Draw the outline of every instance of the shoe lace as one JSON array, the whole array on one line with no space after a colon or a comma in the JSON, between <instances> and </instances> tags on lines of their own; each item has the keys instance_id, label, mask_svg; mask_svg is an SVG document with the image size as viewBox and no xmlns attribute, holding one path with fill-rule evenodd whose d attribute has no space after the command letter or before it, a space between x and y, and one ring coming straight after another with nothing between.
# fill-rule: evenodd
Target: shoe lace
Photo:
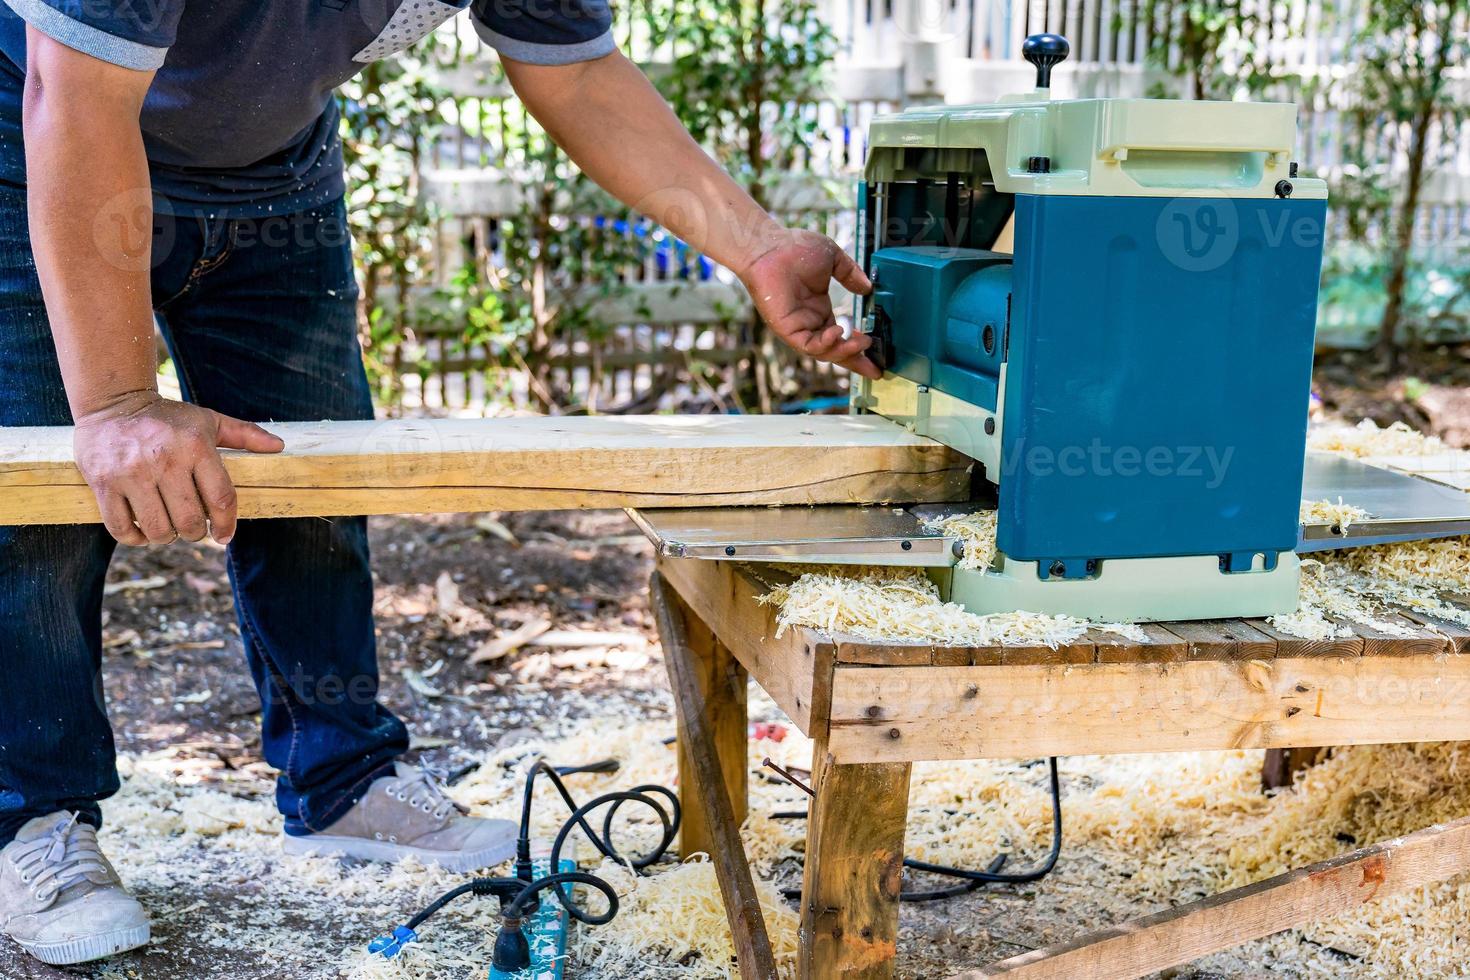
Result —
<instances>
[{"instance_id":1,"label":"shoe lace","mask_svg":"<svg viewBox=\"0 0 1470 980\"><path fill-rule=\"evenodd\" d=\"M78 814L74 813L64 822L58 822L46 835L20 845L15 856L15 863L21 874L22 882L30 885L38 901L49 902L63 889L79 881L105 879L109 872L96 837L96 830L91 825L79 822Z\"/></svg>"},{"instance_id":2,"label":"shoe lace","mask_svg":"<svg viewBox=\"0 0 1470 980\"><path fill-rule=\"evenodd\" d=\"M425 812L431 812L434 819L442 821L451 813L456 812L463 814L469 812L448 796L443 776L435 771L427 768L420 768L412 775L401 780L398 784L396 792L400 800L405 800L410 806L422 809L431 803L433 807Z\"/></svg>"}]
</instances>

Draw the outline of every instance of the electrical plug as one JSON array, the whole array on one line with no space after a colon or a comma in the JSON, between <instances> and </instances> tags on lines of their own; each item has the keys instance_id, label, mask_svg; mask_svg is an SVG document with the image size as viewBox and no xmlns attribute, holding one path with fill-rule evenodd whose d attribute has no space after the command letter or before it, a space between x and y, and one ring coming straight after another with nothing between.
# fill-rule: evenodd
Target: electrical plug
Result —
<instances>
[{"instance_id":1,"label":"electrical plug","mask_svg":"<svg viewBox=\"0 0 1470 980\"><path fill-rule=\"evenodd\" d=\"M418 940L415 931L404 925L399 925L390 936L382 936L372 941L368 948L370 954L380 954L386 959L393 959L407 945Z\"/></svg>"}]
</instances>

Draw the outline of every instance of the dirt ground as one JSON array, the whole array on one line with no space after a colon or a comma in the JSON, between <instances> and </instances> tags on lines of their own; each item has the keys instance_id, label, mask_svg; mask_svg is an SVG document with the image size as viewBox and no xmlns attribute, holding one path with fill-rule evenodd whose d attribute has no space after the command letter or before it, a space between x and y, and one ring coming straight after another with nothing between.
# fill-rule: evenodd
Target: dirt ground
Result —
<instances>
[{"instance_id":1,"label":"dirt ground","mask_svg":"<svg viewBox=\"0 0 1470 980\"><path fill-rule=\"evenodd\" d=\"M1381 426L1401 421L1427 434L1440 437L1449 445L1470 449L1470 344L1437 347L1406 355L1403 366L1391 373L1383 370L1376 355L1367 352L1339 351L1319 355L1314 372L1314 390L1327 413L1353 421L1369 417Z\"/></svg>"}]
</instances>

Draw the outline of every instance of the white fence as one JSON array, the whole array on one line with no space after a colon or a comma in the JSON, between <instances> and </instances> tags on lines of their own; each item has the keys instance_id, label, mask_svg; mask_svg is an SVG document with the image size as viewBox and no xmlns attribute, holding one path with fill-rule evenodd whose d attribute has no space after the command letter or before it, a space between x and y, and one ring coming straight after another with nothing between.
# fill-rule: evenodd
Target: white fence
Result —
<instances>
[{"instance_id":1,"label":"white fence","mask_svg":"<svg viewBox=\"0 0 1470 980\"><path fill-rule=\"evenodd\" d=\"M1069 37L1073 54L1053 75L1057 97L1142 96L1161 87L1186 95L1190 80L1151 63L1155 37L1170 37L1169 25L1144 23L1141 0L822 0L821 14L840 42L828 100L781 110L810 114L820 135L802 174L787 175L775 192L779 211L827 213L827 230L841 238L851 233L852 179L862 165L868 124L874 115L918 102L982 103L1031 86L1035 70L1019 56L1026 35L1048 30ZM497 222L523 211L522 191L495 168L505 146L505 118L521 111L492 68L493 54L482 48L459 17L460 62L439 76L455 105L454 118L480 120L473 133L452 129L425 154L421 188L443 217L433 277L442 285L465 261L486 262ZM1336 179L1345 161L1354 38L1364 0L1254 0L1258 35L1251 39L1270 61L1320 82L1307 100L1286 86L1272 95L1301 101L1299 158L1306 172ZM728 350L721 360L739 358L739 344L720 333L748 315L739 287L718 279L693 287L650 259L645 268L629 270L630 294L600 309L628 336L626 359L668 358L670 346ZM1433 172L1420 204L1416 250L1464 259L1470 252L1470 126L1452 143L1439 145L1445 162ZM1391 179L1404 168L1402 136L1384 125L1372 154ZM640 50L630 36L629 53L655 73L666 69L668 51ZM576 340L562 356L577 371L598 355L595 345ZM440 388L447 402L452 386L472 397L481 384L443 378ZM1462 65L1457 83L1460 98L1470 101L1470 76ZM1362 334L1371 326L1371 313L1349 328ZM1338 241L1345 237L1341 212L1334 214ZM1367 235L1379 239L1385 230L1374 226ZM630 383L625 398L642 389ZM1323 4L1338 3L1330 17Z\"/></svg>"}]
</instances>

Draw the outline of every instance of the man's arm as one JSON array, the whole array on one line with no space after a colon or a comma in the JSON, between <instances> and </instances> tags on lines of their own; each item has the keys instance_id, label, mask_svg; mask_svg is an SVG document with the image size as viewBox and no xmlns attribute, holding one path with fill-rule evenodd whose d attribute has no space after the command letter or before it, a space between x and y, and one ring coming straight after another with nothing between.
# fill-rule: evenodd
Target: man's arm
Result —
<instances>
[{"instance_id":1,"label":"man's arm","mask_svg":"<svg viewBox=\"0 0 1470 980\"><path fill-rule=\"evenodd\" d=\"M565 66L539 66L502 58L508 79L533 115L591 178L625 203L652 218L740 276L766 323L795 349L876 379L882 373L864 354L871 339L860 333L844 339L833 312L827 288L834 277L851 291L865 294L872 288L862 270L834 243L819 234L785 229L758 206L743 189L698 146L641 71L619 53Z\"/></svg>"},{"instance_id":2,"label":"man's arm","mask_svg":"<svg viewBox=\"0 0 1470 980\"><path fill-rule=\"evenodd\" d=\"M123 544L166 543L179 536L198 541L210 530L218 541L228 542L235 530L235 493L216 446L276 453L283 443L257 426L199 407L162 399L157 390L150 275L153 212L148 170L138 119L153 73L118 67L73 50L28 26L28 59L23 115L32 246L76 430L75 454L78 467L96 494L105 526Z\"/></svg>"}]
</instances>

